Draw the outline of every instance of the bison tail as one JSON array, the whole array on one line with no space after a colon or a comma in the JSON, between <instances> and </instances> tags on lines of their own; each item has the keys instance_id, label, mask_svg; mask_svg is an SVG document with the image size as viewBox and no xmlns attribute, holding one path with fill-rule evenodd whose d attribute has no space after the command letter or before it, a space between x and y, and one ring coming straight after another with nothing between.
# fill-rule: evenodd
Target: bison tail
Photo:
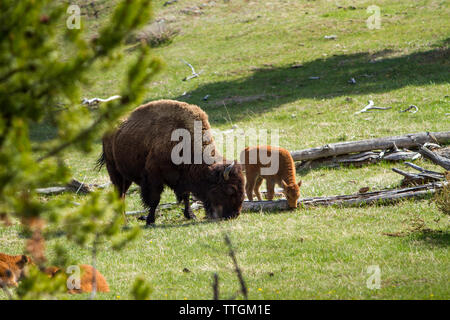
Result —
<instances>
[{"instance_id":1,"label":"bison tail","mask_svg":"<svg viewBox=\"0 0 450 320\"><path fill-rule=\"evenodd\" d=\"M96 163L95 168L95 170L100 171L102 167L106 164L106 158L105 153L103 150L102 152Z\"/></svg>"}]
</instances>

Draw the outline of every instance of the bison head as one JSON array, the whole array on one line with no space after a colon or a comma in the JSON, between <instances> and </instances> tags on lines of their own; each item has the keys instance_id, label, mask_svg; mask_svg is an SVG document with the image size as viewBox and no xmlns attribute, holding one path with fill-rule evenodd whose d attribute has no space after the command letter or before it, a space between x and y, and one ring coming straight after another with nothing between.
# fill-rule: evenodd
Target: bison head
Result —
<instances>
[{"instance_id":1,"label":"bison head","mask_svg":"<svg viewBox=\"0 0 450 320\"><path fill-rule=\"evenodd\" d=\"M209 185L207 190L205 190L205 199L204 204L207 215L212 218L222 218L227 219L237 217L240 213L243 201L244 201L244 179L240 165L234 162L231 164L215 164L210 167L209 178Z\"/></svg>"}]
</instances>

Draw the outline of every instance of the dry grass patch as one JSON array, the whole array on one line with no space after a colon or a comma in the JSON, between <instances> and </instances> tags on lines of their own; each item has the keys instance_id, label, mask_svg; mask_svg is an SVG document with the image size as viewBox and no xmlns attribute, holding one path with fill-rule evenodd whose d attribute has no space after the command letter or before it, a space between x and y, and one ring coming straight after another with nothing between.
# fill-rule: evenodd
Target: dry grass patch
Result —
<instances>
[{"instance_id":1,"label":"dry grass patch","mask_svg":"<svg viewBox=\"0 0 450 320\"><path fill-rule=\"evenodd\" d=\"M170 26L163 20L161 21L155 22L145 27L141 30L131 35L127 41L129 44L140 43L144 43L149 46L153 48L158 47L169 44L173 41L174 37L178 35L180 31Z\"/></svg>"}]
</instances>

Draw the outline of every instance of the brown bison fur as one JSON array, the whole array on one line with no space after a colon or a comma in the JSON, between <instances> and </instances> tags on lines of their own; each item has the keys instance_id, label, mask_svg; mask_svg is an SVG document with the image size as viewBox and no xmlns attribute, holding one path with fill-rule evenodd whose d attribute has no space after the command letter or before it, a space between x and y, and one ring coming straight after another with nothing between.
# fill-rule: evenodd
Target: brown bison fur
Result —
<instances>
[{"instance_id":1,"label":"brown bison fur","mask_svg":"<svg viewBox=\"0 0 450 320\"><path fill-rule=\"evenodd\" d=\"M0 288L11 287L17 287L17 280L10 268L9 265L4 262L0 261Z\"/></svg>"},{"instance_id":2,"label":"brown bison fur","mask_svg":"<svg viewBox=\"0 0 450 320\"><path fill-rule=\"evenodd\" d=\"M25 268L28 264L32 264L31 259L25 255L8 255L0 252L0 284L4 281L10 283L10 285L15 286L17 285L17 282L23 278L25 274Z\"/></svg>"},{"instance_id":3,"label":"brown bison fur","mask_svg":"<svg viewBox=\"0 0 450 320\"><path fill-rule=\"evenodd\" d=\"M21 280L25 275L25 269L27 265L34 265L33 261L25 255L8 255L0 252L0 287L6 286L7 287L17 286L17 282ZM67 291L72 294L77 293L90 292L92 291L92 287L94 271L95 270L97 292L109 292L109 287L107 282L103 275L100 272L89 265L83 264L79 266L81 270L80 289L71 289ZM52 277L61 272L61 268L52 266L43 269L43 272Z\"/></svg>"},{"instance_id":4,"label":"brown bison fur","mask_svg":"<svg viewBox=\"0 0 450 320\"><path fill-rule=\"evenodd\" d=\"M160 195L165 185L169 187L175 192L178 201L183 201L185 206L184 215L188 219L196 217L191 210L189 203L189 197L190 193L203 202L207 216L217 218L231 218L239 215L244 197L244 178L239 165L229 165L216 149L214 140L210 134L210 127L207 114L197 106L173 100L161 100L148 103L137 108L122 122L118 128L103 137L103 153L99 160L99 166L106 165L111 180L123 198L133 181L141 187L141 197L144 203L150 209L146 220L148 225L155 222L155 211L160 199ZM187 129L194 138L194 121L201 121L202 131L206 138L202 141L201 152L208 148L214 160L212 164L203 163L194 165L195 150L193 142L191 146L191 164L173 164L171 157L172 150L180 141L171 141L172 132L176 129Z\"/></svg>"},{"instance_id":5,"label":"brown bison fur","mask_svg":"<svg viewBox=\"0 0 450 320\"><path fill-rule=\"evenodd\" d=\"M267 199L272 201L274 194L274 190L275 184L280 185L283 189L290 208L297 208L297 201L300 196L300 188L302 181L296 183L295 174L295 167L293 159L288 150L281 148L269 146L256 146L254 147L248 147L243 150L240 155L241 161L241 165L245 165L246 183L246 193L249 201L253 201L253 193L254 191L258 199L262 201L259 189L264 178L266 180L267 188ZM278 156L279 162L278 172L273 175L261 175L261 168L266 167L270 167L270 163L262 165L260 160L259 153L260 150L271 159ZM257 155L256 164L249 164L249 156L253 152Z\"/></svg>"},{"instance_id":6,"label":"brown bison fur","mask_svg":"<svg viewBox=\"0 0 450 320\"><path fill-rule=\"evenodd\" d=\"M110 292L109 286L104 276L100 272L89 265L81 264L79 266L81 270L80 289L69 289L67 293L74 294L81 293L92 292L94 279L93 279L95 271L96 292ZM60 268L54 266L48 267L43 271L51 277L53 277L62 271Z\"/></svg>"}]
</instances>

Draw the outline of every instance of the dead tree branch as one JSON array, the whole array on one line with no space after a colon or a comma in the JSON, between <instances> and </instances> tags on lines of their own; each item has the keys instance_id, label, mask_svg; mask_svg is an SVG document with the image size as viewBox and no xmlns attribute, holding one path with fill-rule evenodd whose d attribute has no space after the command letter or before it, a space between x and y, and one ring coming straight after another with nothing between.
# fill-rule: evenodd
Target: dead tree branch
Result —
<instances>
[{"instance_id":1,"label":"dead tree branch","mask_svg":"<svg viewBox=\"0 0 450 320\"><path fill-rule=\"evenodd\" d=\"M423 156L429 159L434 163L442 167L447 170L450 170L450 159L448 159L433 152L426 148L427 147L422 146L419 151Z\"/></svg>"},{"instance_id":2,"label":"dead tree branch","mask_svg":"<svg viewBox=\"0 0 450 320\"><path fill-rule=\"evenodd\" d=\"M98 233L96 233L92 249L92 265L93 271L92 286L92 290L90 296L90 300L94 300L97 292L97 281L96 277L97 273L96 269L97 259L97 253L99 238L100 237Z\"/></svg>"},{"instance_id":3,"label":"dead tree branch","mask_svg":"<svg viewBox=\"0 0 450 320\"><path fill-rule=\"evenodd\" d=\"M383 160L392 161L416 160L421 157L420 153L407 150L398 150L386 151L368 151L355 154L350 154L317 159L304 161L296 165L298 170L307 170L323 166L330 167L348 166L349 165L361 166L367 164L371 164L379 162Z\"/></svg>"},{"instance_id":4,"label":"dead tree branch","mask_svg":"<svg viewBox=\"0 0 450 320\"><path fill-rule=\"evenodd\" d=\"M394 203L400 200L409 199L421 199L433 194L449 183L444 181L439 181L410 187L395 189L385 189L377 191L347 195L343 195L323 197L314 197L299 199L298 204L304 207L328 206L335 205L345 207L356 207L378 203ZM244 201L242 207L242 212L258 212L262 210L266 211L281 210L285 210L290 209L286 199L271 201ZM125 213L129 215L143 214L148 211L134 211ZM160 210L177 204L162 204L157 208ZM198 209L204 207L201 203L197 201L195 208L192 206L193 209ZM422 173L423 177L428 174Z\"/></svg>"},{"instance_id":5,"label":"dead tree branch","mask_svg":"<svg viewBox=\"0 0 450 320\"><path fill-rule=\"evenodd\" d=\"M112 101L113 100L119 99L122 97L118 95L114 95L105 99L99 98L94 98L90 99L84 98L82 100L82 104L90 106L98 105L99 103Z\"/></svg>"},{"instance_id":6,"label":"dead tree branch","mask_svg":"<svg viewBox=\"0 0 450 320\"><path fill-rule=\"evenodd\" d=\"M217 273L214 273L213 280L213 300L219 300L219 278Z\"/></svg>"},{"instance_id":7,"label":"dead tree branch","mask_svg":"<svg viewBox=\"0 0 450 320\"><path fill-rule=\"evenodd\" d=\"M225 233L224 238L225 242L227 245L229 249L229 254L232 259L235 269L235 271L239 280L240 284L241 292L246 300L248 300L248 290L243 277L241 270L239 266L232 246L231 241L228 236Z\"/></svg>"},{"instance_id":8,"label":"dead tree branch","mask_svg":"<svg viewBox=\"0 0 450 320\"><path fill-rule=\"evenodd\" d=\"M65 186L58 186L45 188L41 188L35 189L36 193L44 195L55 195L60 194L66 192L73 192L85 194L92 192L92 188L88 185L77 180L78 179L73 179Z\"/></svg>"},{"instance_id":9,"label":"dead tree branch","mask_svg":"<svg viewBox=\"0 0 450 320\"><path fill-rule=\"evenodd\" d=\"M417 185L426 183L439 181L443 179L444 179L444 175L436 172L426 171L422 168L418 167L425 171L423 171L419 173L414 173L406 172L402 170L396 168L392 168L392 172L393 171L405 177L403 178L401 185L404 186L413 185Z\"/></svg>"},{"instance_id":10,"label":"dead tree branch","mask_svg":"<svg viewBox=\"0 0 450 320\"><path fill-rule=\"evenodd\" d=\"M392 148L394 143L399 148L404 148L417 147L418 144L422 144L429 142L445 144L450 142L450 131L444 132L428 132L408 134L406 135L356 141L343 142L330 144L320 147L318 147L291 152L294 161L311 160L353 153L377 150L386 150Z\"/></svg>"},{"instance_id":11,"label":"dead tree branch","mask_svg":"<svg viewBox=\"0 0 450 320\"><path fill-rule=\"evenodd\" d=\"M361 110L354 113L355 114L365 113L366 112L371 112L368 110L387 110L392 108L390 107L378 107L374 106L374 102L371 100L369 100L367 105L362 109Z\"/></svg>"},{"instance_id":12,"label":"dead tree branch","mask_svg":"<svg viewBox=\"0 0 450 320\"><path fill-rule=\"evenodd\" d=\"M377 191L347 195L320 197L303 198L298 201L299 205L304 207L325 206L337 205L338 206L354 206L358 207L363 205L367 205L375 203L389 203L398 201L404 199L409 199L413 198L417 199L426 197L441 189L448 182L434 182L428 184L398 189L386 189ZM263 210L267 211L288 209L288 202L284 200L270 201L244 201L242 211L255 211L257 212Z\"/></svg>"},{"instance_id":13,"label":"dead tree branch","mask_svg":"<svg viewBox=\"0 0 450 320\"><path fill-rule=\"evenodd\" d=\"M404 110L399 111L402 112L408 112L408 111L412 113L415 113L419 111L418 107L414 105L412 105L410 106Z\"/></svg>"},{"instance_id":14,"label":"dead tree branch","mask_svg":"<svg viewBox=\"0 0 450 320\"><path fill-rule=\"evenodd\" d=\"M193 74L189 76L184 78L184 79L181 80L186 81L199 76L203 71L203 70L198 73L197 73L192 65L183 59L181 59L181 61L191 68L192 73Z\"/></svg>"}]
</instances>

